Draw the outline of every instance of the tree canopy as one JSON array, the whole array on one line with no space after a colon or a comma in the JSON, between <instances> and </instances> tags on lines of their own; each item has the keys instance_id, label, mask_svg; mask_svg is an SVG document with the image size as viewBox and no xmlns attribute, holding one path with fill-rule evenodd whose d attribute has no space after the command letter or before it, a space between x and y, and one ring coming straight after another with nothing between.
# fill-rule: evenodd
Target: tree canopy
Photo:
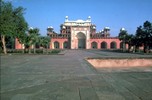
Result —
<instances>
[{"instance_id":1,"label":"tree canopy","mask_svg":"<svg viewBox=\"0 0 152 100\"><path fill-rule=\"evenodd\" d=\"M27 22L25 20L23 15L25 10L23 7L16 7L18 8L12 7L14 6L10 3L12 2L7 2L1 1L0 20L1 18L0 24L0 28L1 40L3 48L3 50L6 55L7 52L6 51L5 38L8 36L16 38L14 37L20 37L20 35L25 34L26 29L27 31L28 26Z\"/></svg>"},{"instance_id":2,"label":"tree canopy","mask_svg":"<svg viewBox=\"0 0 152 100\"><path fill-rule=\"evenodd\" d=\"M136 33L135 35L131 34L128 34L126 30L122 29L124 30L121 29L118 38L119 36L119 38L123 43L124 44L128 44L129 48L128 49L132 46L136 46L134 47L139 48L141 46L145 47L144 48L144 52L145 52L149 51L152 47L152 23L148 21L146 21L142 24L144 25L142 26L137 27Z\"/></svg>"},{"instance_id":3,"label":"tree canopy","mask_svg":"<svg viewBox=\"0 0 152 100\"><path fill-rule=\"evenodd\" d=\"M148 21L145 21L143 25L144 26L141 26L137 27L136 33L135 37L136 35L136 40L137 40L139 45L143 45L144 47L144 51L145 53L147 49L148 51L151 47L152 49L152 23Z\"/></svg>"},{"instance_id":4,"label":"tree canopy","mask_svg":"<svg viewBox=\"0 0 152 100\"><path fill-rule=\"evenodd\" d=\"M127 31L123 28L122 29L121 27L120 32L118 36L119 40L121 40L123 44L123 52L127 51L126 50L127 37L128 35Z\"/></svg>"}]
</instances>

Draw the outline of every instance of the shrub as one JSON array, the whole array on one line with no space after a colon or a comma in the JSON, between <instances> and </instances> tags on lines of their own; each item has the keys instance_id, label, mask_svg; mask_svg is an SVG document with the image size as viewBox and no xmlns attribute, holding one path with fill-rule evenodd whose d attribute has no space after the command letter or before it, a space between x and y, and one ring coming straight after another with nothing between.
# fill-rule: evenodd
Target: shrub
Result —
<instances>
[{"instance_id":1,"label":"shrub","mask_svg":"<svg viewBox=\"0 0 152 100\"><path fill-rule=\"evenodd\" d=\"M53 50L49 53L53 54L57 54L61 51L59 50Z\"/></svg>"}]
</instances>

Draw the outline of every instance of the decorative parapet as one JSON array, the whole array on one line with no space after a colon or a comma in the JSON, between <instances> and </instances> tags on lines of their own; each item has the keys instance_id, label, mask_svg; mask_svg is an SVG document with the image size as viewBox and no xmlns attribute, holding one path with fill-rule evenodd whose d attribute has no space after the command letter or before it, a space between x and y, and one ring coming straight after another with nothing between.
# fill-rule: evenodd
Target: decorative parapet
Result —
<instances>
[{"instance_id":1,"label":"decorative parapet","mask_svg":"<svg viewBox=\"0 0 152 100\"><path fill-rule=\"evenodd\" d=\"M50 34L49 36L52 38L58 38L62 39L69 38L71 36L68 34Z\"/></svg>"}]
</instances>

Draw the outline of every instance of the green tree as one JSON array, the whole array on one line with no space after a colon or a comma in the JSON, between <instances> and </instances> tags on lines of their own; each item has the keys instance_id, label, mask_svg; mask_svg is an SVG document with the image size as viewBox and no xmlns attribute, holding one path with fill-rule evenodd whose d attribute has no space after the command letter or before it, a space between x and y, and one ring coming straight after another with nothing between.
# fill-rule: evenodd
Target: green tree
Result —
<instances>
[{"instance_id":1,"label":"green tree","mask_svg":"<svg viewBox=\"0 0 152 100\"><path fill-rule=\"evenodd\" d=\"M0 25L0 29L1 41L4 54L7 54L6 41L6 39L4 38L8 37L12 37L14 38L18 36L19 34L17 33L23 33L24 35L26 28L27 30L27 26L28 26L24 18L23 13L25 9L21 7L16 7L18 8L13 7L11 3L9 2L7 2L1 1L0 20L1 18Z\"/></svg>"},{"instance_id":2,"label":"green tree","mask_svg":"<svg viewBox=\"0 0 152 100\"><path fill-rule=\"evenodd\" d=\"M16 16L16 21L17 25L16 28L17 26L16 33L17 33L15 38L18 38L18 41L22 44L22 48L24 45L23 52L24 54L25 45L23 44L26 44L27 38L27 33L26 33L28 29L28 25L25 20L23 16ZM20 7L19 6L17 10L16 8L16 12L21 12L18 14L22 15L22 13L23 15L22 10L24 10L24 9Z\"/></svg>"},{"instance_id":3,"label":"green tree","mask_svg":"<svg viewBox=\"0 0 152 100\"><path fill-rule=\"evenodd\" d=\"M27 45L28 45L29 38L27 34L25 33L26 34L21 34L17 36L19 43L22 44L23 49L22 50L23 54L25 50Z\"/></svg>"},{"instance_id":4,"label":"green tree","mask_svg":"<svg viewBox=\"0 0 152 100\"><path fill-rule=\"evenodd\" d=\"M50 37L46 36L42 36L41 38L40 36L40 44L43 48L43 52L44 54L44 49L45 47L48 55L48 50L50 42Z\"/></svg>"},{"instance_id":5,"label":"green tree","mask_svg":"<svg viewBox=\"0 0 152 100\"><path fill-rule=\"evenodd\" d=\"M151 47L152 49L152 23L149 22L149 21L145 21L147 22L144 22L143 26L141 26L137 27L136 33L136 37L139 43L137 44L142 45L144 46L144 52L146 52L150 50Z\"/></svg>"},{"instance_id":6,"label":"green tree","mask_svg":"<svg viewBox=\"0 0 152 100\"><path fill-rule=\"evenodd\" d=\"M127 34L126 37L126 44L128 44L128 51L130 52L131 51L131 47L135 45L134 42L134 38L136 37L132 34Z\"/></svg>"},{"instance_id":7,"label":"green tree","mask_svg":"<svg viewBox=\"0 0 152 100\"><path fill-rule=\"evenodd\" d=\"M127 51L126 50L126 46L127 38L128 33L127 32L123 27L122 29L121 27L120 32L118 36L119 40L121 40L123 44L123 52Z\"/></svg>"},{"instance_id":8,"label":"green tree","mask_svg":"<svg viewBox=\"0 0 152 100\"><path fill-rule=\"evenodd\" d=\"M33 44L34 54L35 52L35 46L38 41L38 38L40 34L39 33L39 29L37 28L32 29L34 28L30 28L28 31L28 38L29 38L27 42L29 47L29 54L30 52L30 48Z\"/></svg>"}]
</instances>

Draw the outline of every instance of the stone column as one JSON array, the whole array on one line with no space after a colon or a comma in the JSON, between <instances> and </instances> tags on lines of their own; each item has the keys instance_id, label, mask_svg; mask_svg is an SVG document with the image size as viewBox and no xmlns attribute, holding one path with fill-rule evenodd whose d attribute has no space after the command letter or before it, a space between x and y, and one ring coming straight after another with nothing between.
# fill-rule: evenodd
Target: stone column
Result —
<instances>
[{"instance_id":1,"label":"stone column","mask_svg":"<svg viewBox=\"0 0 152 100\"><path fill-rule=\"evenodd\" d=\"M90 33L88 29L86 32L86 49L90 49L91 45L90 44Z\"/></svg>"},{"instance_id":2,"label":"stone column","mask_svg":"<svg viewBox=\"0 0 152 100\"><path fill-rule=\"evenodd\" d=\"M74 31L71 31L71 49L75 49L75 44L74 35Z\"/></svg>"}]
</instances>

